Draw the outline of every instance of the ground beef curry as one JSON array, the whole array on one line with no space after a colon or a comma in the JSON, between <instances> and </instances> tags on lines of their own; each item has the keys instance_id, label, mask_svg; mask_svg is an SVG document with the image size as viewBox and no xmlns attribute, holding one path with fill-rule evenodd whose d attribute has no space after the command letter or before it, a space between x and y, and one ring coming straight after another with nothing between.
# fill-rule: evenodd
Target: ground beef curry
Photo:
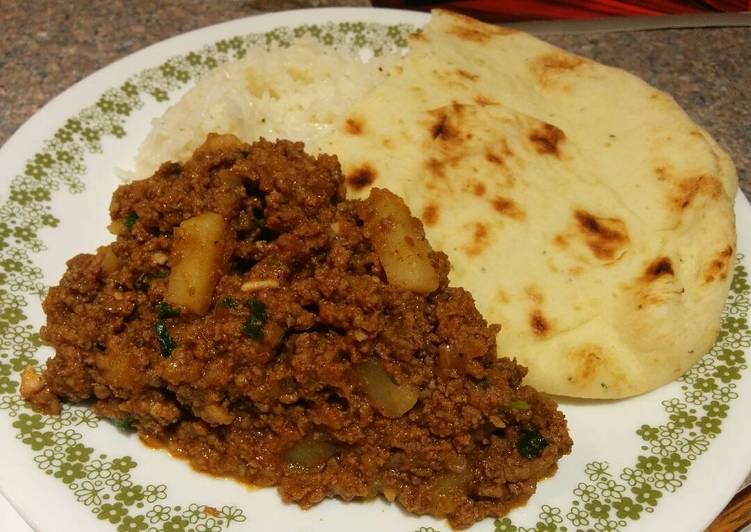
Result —
<instances>
[{"instance_id":1,"label":"ground beef curry","mask_svg":"<svg viewBox=\"0 0 751 532\"><path fill-rule=\"evenodd\" d=\"M446 255L432 251L419 224L400 199L388 192L376 189L366 201L346 201L337 157L305 155L302 145L284 141L243 144L234 137L211 135L186 164L165 163L151 178L119 187L110 208L116 241L94 253L73 257L59 285L51 288L43 306L48 318L41 336L57 350L43 375L29 368L24 375L21 393L41 411L57 413L61 401L93 401L96 413L137 430L142 438L189 460L199 470L263 486L277 486L282 498L308 508L329 496L350 500L382 496L412 512L448 518L459 529L487 516L499 516L525 501L534 491L537 481L555 472L557 460L572 448L565 421L553 401L521 383L526 370L507 358L496 358L495 339L500 327L486 324L467 291L448 286Z\"/></svg>"}]
</instances>

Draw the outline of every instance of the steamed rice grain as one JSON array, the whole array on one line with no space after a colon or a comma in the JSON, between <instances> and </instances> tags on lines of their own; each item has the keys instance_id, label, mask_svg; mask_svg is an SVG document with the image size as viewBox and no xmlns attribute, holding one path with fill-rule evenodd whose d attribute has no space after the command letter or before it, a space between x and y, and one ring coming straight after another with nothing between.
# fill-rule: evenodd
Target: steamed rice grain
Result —
<instances>
[{"instance_id":1,"label":"steamed rice grain","mask_svg":"<svg viewBox=\"0 0 751 532\"><path fill-rule=\"evenodd\" d=\"M332 130L333 125L352 103L359 100L387 77L387 71L398 55L373 58L366 62L356 53L325 46L310 38L297 41L287 48L250 49L244 59L226 64L212 71L155 121L137 156L134 173L135 178L147 178L165 161L182 161L189 158L193 150L202 143L209 132L232 133L248 143L262 137L271 140L282 138L305 142L307 152L319 152L318 142Z\"/></svg>"}]
</instances>

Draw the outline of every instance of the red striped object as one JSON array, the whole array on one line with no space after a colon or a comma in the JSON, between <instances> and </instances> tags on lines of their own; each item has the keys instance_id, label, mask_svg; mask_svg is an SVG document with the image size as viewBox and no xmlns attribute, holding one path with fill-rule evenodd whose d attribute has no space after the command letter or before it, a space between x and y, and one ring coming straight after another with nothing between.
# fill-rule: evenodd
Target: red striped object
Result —
<instances>
[{"instance_id":1,"label":"red striped object","mask_svg":"<svg viewBox=\"0 0 751 532\"><path fill-rule=\"evenodd\" d=\"M374 0L372 4L382 7L388 7L427 10L438 7L461 12L490 22L525 20L556 19L588 19L612 16L648 16L716 12L736 12L751 11L751 0L707 0L703 1L653 0L634 2L623 0L598 0L592 1L558 0L547 1L537 0L462 0L455 1L403 0Z\"/></svg>"}]
</instances>

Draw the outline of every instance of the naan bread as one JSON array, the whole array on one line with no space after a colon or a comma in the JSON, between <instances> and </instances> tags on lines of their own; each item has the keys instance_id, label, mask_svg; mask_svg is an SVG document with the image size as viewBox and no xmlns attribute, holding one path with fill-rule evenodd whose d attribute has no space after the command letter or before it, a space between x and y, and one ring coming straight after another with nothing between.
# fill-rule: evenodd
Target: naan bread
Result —
<instances>
[{"instance_id":1,"label":"naan bread","mask_svg":"<svg viewBox=\"0 0 751 532\"><path fill-rule=\"evenodd\" d=\"M500 354L513 357L529 368L528 383L548 393L591 398L619 398L651 390L680 376L710 348L718 335L721 313L731 279L735 250L733 202L738 180L731 160L705 131L691 121L671 97L627 73L566 52L526 34L489 25L445 11L434 11L430 24L411 40L411 51L390 78L352 108L335 133L323 141L322 149L340 156L351 196L365 196L371 186L385 187L402 196L414 213L420 214L432 245L448 254L454 267L450 281L471 291L484 317L503 326L498 339Z\"/></svg>"}]
</instances>

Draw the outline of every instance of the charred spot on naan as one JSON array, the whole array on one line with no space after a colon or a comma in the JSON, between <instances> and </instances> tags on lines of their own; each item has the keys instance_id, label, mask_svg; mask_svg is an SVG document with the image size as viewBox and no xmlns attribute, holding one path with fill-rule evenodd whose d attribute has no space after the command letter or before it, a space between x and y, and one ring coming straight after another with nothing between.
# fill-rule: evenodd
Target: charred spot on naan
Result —
<instances>
[{"instance_id":1,"label":"charred spot on naan","mask_svg":"<svg viewBox=\"0 0 751 532\"><path fill-rule=\"evenodd\" d=\"M472 186L472 191L475 196L480 197L484 196L486 192L486 187L484 183L477 181L479 182L475 182Z\"/></svg>"},{"instance_id":2,"label":"charred spot on naan","mask_svg":"<svg viewBox=\"0 0 751 532\"><path fill-rule=\"evenodd\" d=\"M512 301L509 295L504 289L500 288L498 288L496 292L496 300L502 304L508 304Z\"/></svg>"},{"instance_id":3,"label":"charred spot on naan","mask_svg":"<svg viewBox=\"0 0 751 532\"><path fill-rule=\"evenodd\" d=\"M441 179L445 179L445 175L444 164L443 162L434 157L431 157L426 160L424 164L429 173L429 177Z\"/></svg>"},{"instance_id":4,"label":"charred spot on naan","mask_svg":"<svg viewBox=\"0 0 751 532\"><path fill-rule=\"evenodd\" d=\"M584 59L568 53L558 50L554 50L537 57L536 61L539 66L545 69L550 70L567 71L576 69L584 63Z\"/></svg>"},{"instance_id":5,"label":"charred spot on naan","mask_svg":"<svg viewBox=\"0 0 751 532\"><path fill-rule=\"evenodd\" d=\"M676 188L676 192L671 199L671 206L673 210L680 211L687 208L696 198L703 196L714 199L719 198L723 192L723 187L717 177L709 175L703 175L698 177L685 179L678 182Z\"/></svg>"},{"instance_id":6,"label":"charred spot on naan","mask_svg":"<svg viewBox=\"0 0 751 532\"><path fill-rule=\"evenodd\" d=\"M485 159L493 164L500 166L504 166L505 164L504 160L496 154L491 151L490 149L486 149L485 154Z\"/></svg>"},{"instance_id":7,"label":"charred spot on naan","mask_svg":"<svg viewBox=\"0 0 751 532\"><path fill-rule=\"evenodd\" d=\"M553 243L558 247L562 249L567 249L569 246L569 242L565 235L561 234L557 234L553 239Z\"/></svg>"},{"instance_id":8,"label":"charred spot on naan","mask_svg":"<svg viewBox=\"0 0 751 532\"><path fill-rule=\"evenodd\" d=\"M597 259L612 262L619 259L623 255L630 239L625 224L622 220L615 218L598 217L584 210L579 209L574 212L574 216L579 233L584 239L586 244Z\"/></svg>"},{"instance_id":9,"label":"charred spot on naan","mask_svg":"<svg viewBox=\"0 0 751 532\"><path fill-rule=\"evenodd\" d=\"M539 85L545 88L558 88L569 89L570 87L562 83L560 78L564 75L580 68L586 63L586 59L564 52L555 50L541 55L532 60L530 67L532 73Z\"/></svg>"},{"instance_id":10,"label":"charred spot on naan","mask_svg":"<svg viewBox=\"0 0 751 532\"><path fill-rule=\"evenodd\" d=\"M480 29L458 25L456 25L449 29L449 33L458 37L463 40L481 43L483 43L492 38L493 34L485 29Z\"/></svg>"},{"instance_id":11,"label":"charred spot on naan","mask_svg":"<svg viewBox=\"0 0 751 532\"><path fill-rule=\"evenodd\" d=\"M470 74L463 70L457 69L451 70L437 69L433 69L431 73L438 83L444 88L463 92L474 86L474 82L478 79L471 79ZM414 87L411 89L424 94L424 89L420 87ZM464 74L459 74L461 70ZM424 101L425 97L420 98Z\"/></svg>"},{"instance_id":12,"label":"charred spot on naan","mask_svg":"<svg viewBox=\"0 0 751 532\"><path fill-rule=\"evenodd\" d=\"M467 111L474 111L473 107L454 100L450 105L444 106L427 112L433 117L433 122L431 128L431 132L434 139L439 137L445 140L456 139L469 139L473 138L471 131L464 131L462 136L462 129L468 129L466 126L467 117L465 116Z\"/></svg>"},{"instance_id":13,"label":"charred spot on naan","mask_svg":"<svg viewBox=\"0 0 751 532\"><path fill-rule=\"evenodd\" d=\"M480 76L476 74L473 74L462 69L456 69L456 73L461 77L467 80L472 81L476 81Z\"/></svg>"},{"instance_id":14,"label":"charred spot on naan","mask_svg":"<svg viewBox=\"0 0 751 532\"><path fill-rule=\"evenodd\" d=\"M580 266L575 266L568 269L567 272L570 276L574 276L574 277L582 275L584 273L584 269Z\"/></svg>"},{"instance_id":15,"label":"charred spot on naan","mask_svg":"<svg viewBox=\"0 0 751 532\"><path fill-rule=\"evenodd\" d=\"M660 257L651 262L647 267L642 277L643 280L650 282L665 276L674 276L675 274L672 264L672 262L669 257Z\"/></svg>"},{"instance_id":16,"label":"charred spot on naan","mask_svg":"<svg viewBox=\"0 0 751 532\"><path fill-rule=\"evenodd\" d=\"M346 182L349 187L357 191L363 190L363 189L372 185L377 178L376 170L368 164L364 164L348 174L346 178Z\"/></svg>"},{"instance_id":17,"label":"charred spot on naan","mask_svg":"<svg viewBox=\"0 0 751 532\"><path fill-rule=\"evenodd\" d=\"M446 111L442 109L430 112L435 117L435 121L430 126L430 134L433 139L444 141L456 141L460 140L459 130L450 122L449 117Z\"/></svg>"},{"instance_id":18,"label":"charred spot on naan","mask_svg":"<svg viewBox=\"0 0 751 532\"><path fill-rule=\"evenodd\" d=\"M452 170L460 164L464 158L464 152L449 152L441 155L440 157L430 157L422 163L426 171L426 175L425 186L429 189L433 190L437 188L452 188L447 176L452 175ZM472 191L471 185L466 191Z\"/></svg>"},{"instance_id":19,"label":"charred spot on naan","mask_svg":"<svg viewBox=\"0 0 751 532\"><path fill-rule=\"evenodd\" d=\"M467 256L473 257L482 254L487 248L490 242L490 232L488 227L486 224L479 222L472 224L472 235L468 244L464 246L464 251Z\"/></svg>"},{"instance_id":20,"label":"charred spot on naan","mask_svg":"<svg viewBox=\"0 0 751 532\"><path fill-rule=\"evenodd\" d=\"M537 152L544 155L549 155L560 156L560 145L565 139L565 135L563 131L552 124L544 123L542 126L531 131L528 136L529 139L533 144Z\"/></svg>"},{"instance_id":21,"label":"charred spot on naan","mask_svg":"<svg viewBox=\"0 0 751 532\"><path fill-rule=\"evenodd\" d=\"M364 130L364 120L360 117L353 116L346 119L344 124L344 128L346 132L352 135L361 135Z\"/></svg>"},{"instance_id":22,"label":"charred spot on naan","mask_svg":"<svg viewBox=\"0 0 751 532\"><path fill-rule=\"evenodd\" d=\"M529 323L533 334L537 337L543 337L547 335L550 331L550 324L549 322L539 309L536 309L531 312Z\"/></svg>"},{"instance_id":23,"label":"charred spot on naan","mask_svg":"<svg viewBox=\"0 0 751 532\"><path fill-rule=\"evenodd\" d=\"M525 286L524 290L529 299L538 305L544 303L544 297L537 286L533 285Z\"/></svg>"},{"instance_id":24,"label":"charred spot on naan","mask_svg":"<svg viewBox=\"0 0 751 532\"><path fill-rule=\"evenodd\" d=\"M512 199L500 196L495 196L490 202L494 210L500 214L517 220L522 220L526 218L526 214Z\"/></svg>"},{"instance_id":25,"label":"charred spot on naan","mask_svg":"<svg viewBox=\"0 0 751 532\"><path fill-rule=\"evenodd\" d=\"M425 158L422 163L425 169L425 186L430 190L452 188L454 183L459 180L447 180L447 176L457 176L456 170L464 163L468 163L464 171L471 175L475 175L480 171L477 163L470 160L475 153L473 145L476 140L470 124L476 108L455 102L449 105L428 111L428 118L423 121L425 135L422 148ZM477 193L477 180L469 179L459 184L464 192L481 196L485 192Z\"/></svg>"},{"instance_id":26,"label":"charred spot on naan","mask_svg":"<svg viewBox=\"0 0 751 532\"><path fill-rule=\"evenodd\" d=\"M434 226L437 222L440 216L439 207L433 203L428 203L423 209L421 215L421 219L426 226Z\"/></svg>"},{"instance_id":27,"label":"charred spot on naan","mask_svg":"<svg viewBox=\"0 0 751 532\"><path fill-rule=\"evenodd\" d=\"M717 281L726 279L730 268L730 264L734 250L733 246L729 245L720 252L716 253L705 269L704 276L704 282L707 284Z\"/></svg>"},{"instance_id":28,"label":"charred spot on naan","mask_svg":"<svg viewBox=\"0 0 751 532\"><path fill-rule=\"evenodd\" d=\"M666 167L662 166L657 166L654 170L657 181L663 182L669 179L669 173Z\"/></svg>"},{"instance_id":29,"label":"charred spot on naan","mask_svg":"<svg viewBox=\"0 0 751 532\"><path fill-rule=\"evenodd\" d=\"M571 362L568 366L574 371L566 377L569 383L579 386L584 386L593 382L598 373L606 364L605 358L601 347L593 344L584 344L565 353ZM607 384L601 383L606 389ZM608 368L609 372L613 368Z\"/></svg>"},{"instance_id":30,"label":"charred spot on naan","mask_svg":"<svg viewBox=\"0 0 751 532\"><path fill-rule=\"evenodd\" d=\"M481 95L479 96L474 97L474 102L481 106L482 107L498 105L500 104L496 101L484 96Z\"/></svg>"},{"instance_id":31,"label":"charred spot on naan","mask_svg":"<svg viewBox=\"0 0 751 532\"><path fill-rule=\"evenodd\" d=\"M506 160L514 156L514 155L506 139L501 137L498 141L493 143L493 145L486 145L484 156L485 160L504 169L507 169Z\"/></svg>"}]
</instances>

